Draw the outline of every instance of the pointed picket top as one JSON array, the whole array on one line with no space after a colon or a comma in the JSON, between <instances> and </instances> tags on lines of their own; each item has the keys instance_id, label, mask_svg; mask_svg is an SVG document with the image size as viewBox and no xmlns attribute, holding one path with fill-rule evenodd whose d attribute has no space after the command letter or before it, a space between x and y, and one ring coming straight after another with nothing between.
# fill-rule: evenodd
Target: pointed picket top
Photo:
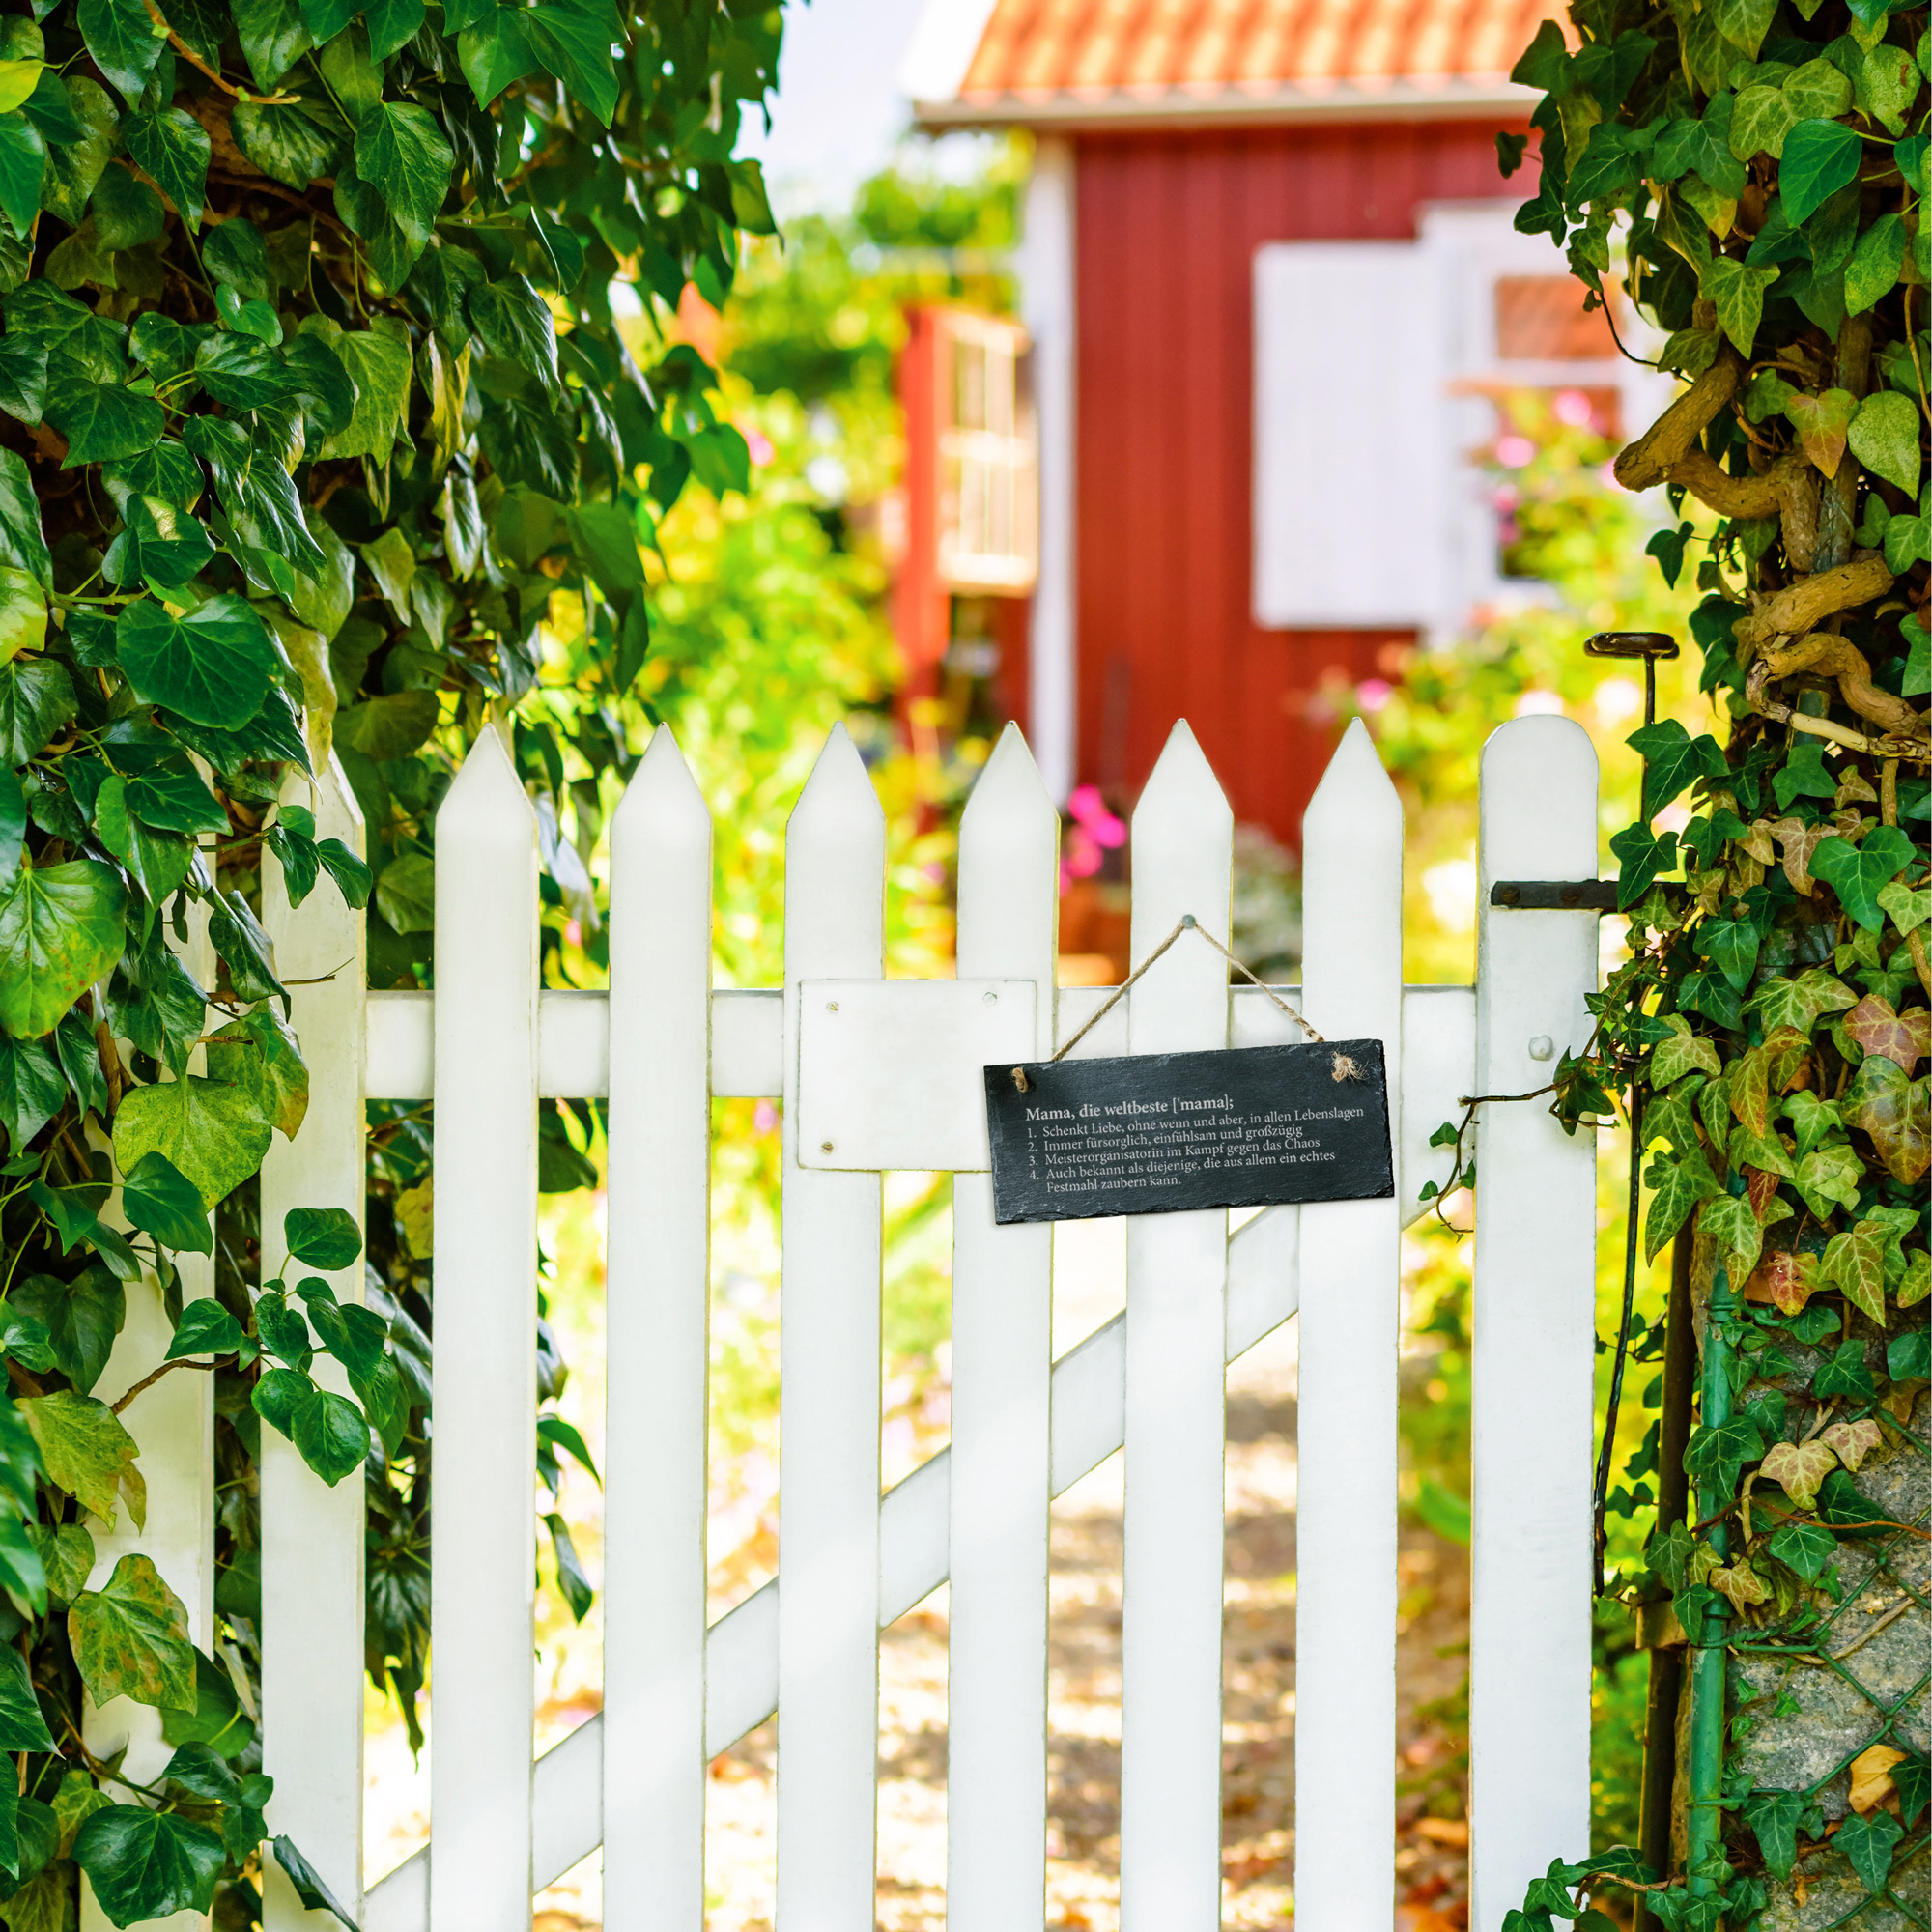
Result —
<instances>
[{"instance_id":1,"label":"pointed picket top","mask_svg":"<svg viewBox=\"0 0 1932 1932\"><path fill-rule=\"evenodd\" d=\"M317 819L317 838L337 837L357 852L361 853L365 823L358 800L338 758L332 751L312 786L314 814Z\"/></svg>"},{"instance_id":2,"label":"pointed picket top","mask_svg":"<svg viewBox=\"0 0 1932 1932\"><path fill-rule=\"evenodd\" d=\"M1186 721L1178 720L1134 810L1131 822L1133 875L1132 949L1136 962L1160 942L1182 913L1191 913L1207 930L1226 944L1230 936L1233 814L1225 794Z\"/></svg>"},{"instance_id":3,"label":"pointed picket top","mask_svg":"<svg viewBox=\"0 0 1932 1932\"><path fill-rule=\"evenodd\" d=\"M958 874L957 969L961 977L1031 978L1044 984L1051 1005L1058 905L1059 816L1018 726L1009 723L974 788L961 818Z\"/></svg>"},{"instance_id":4,"label":"pointed picket top","mask_svg":"<svg viewBox=\"0 0 1932 1932\"><path fill-rule=\"evenodd\" d=\"M787 842L806 837L815 841L869 834L883 838L884 812L864 763L842 721L833 727L787 822Z\"/></svg>"},{"instance_id":5,"label":"pointed picket top","mask_svg":"<svg viewBox=\"0 0 1932 1932\"><path fill-rule=\"evenodd\" d=\"M451 835L520 841L526 837L534 851L538 833L536 812L518 777L508 750L498 729L485 728L470 749L438 810L437 823L440 841Z\"/></svg>"},{"instance_id":6,"label":"pointed picket top","mask_svg":"<svg viewBox=\"0 0 1932 1932\"><path fill-rule=\"evenodd\" d=\"M1594 747L1584 727L1565 716L1542 715L1513 720L1492 734L1482 752L1480 773L1481 819L1480 852L1484 899L1493 877L1577 878L1594 876L1597 863L1599 764Z\"/></svg>"},{"instance_id":7,"label":"pointed picket top","mask_svg":"<svg viewBox=\"0 0 1932 1932\"><path fill-rule=\"evenodd\" d=\"M708 804L681 753L669 724L660 724L611 816L612 845L638 836L658 846L686 847L708 842L713 826Z\"/></svg>"},{"instance_id":8,"label":"pointed picket top","mask_svg":"<svg viewBox=\"0 0 1932 1932\"><path fill-rule=\"evenodd\" d=\"M1402 834L1401 801L1362 720L1351 721L1314 793L1304 815L1304 854L1315 850L1320 842L1341 842L1353 849L1372 828L1385 838L1392 834L1399 849Z\"/></svg>"},{"instance_id":9,"label":"pointed picket top","mask_svg":"<svg viewBox=\"0 0 1932 1932\"><path fill-rule=\"evenodd\" d=\"M842 723L834 727L792 811L786 829L785 960L787 981L803 977L867 977L883 971L885 814L862 759Z\"/></svg>"}]
</instances>

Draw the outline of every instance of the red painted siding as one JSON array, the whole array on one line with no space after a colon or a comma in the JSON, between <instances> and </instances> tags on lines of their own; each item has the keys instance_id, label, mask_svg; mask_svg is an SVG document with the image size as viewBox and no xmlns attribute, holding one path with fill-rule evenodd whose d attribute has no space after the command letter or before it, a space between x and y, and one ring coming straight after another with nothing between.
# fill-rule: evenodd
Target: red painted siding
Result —
<instances>
[{"instance_id":1,"label":"red painted siding","mask_svg":"<svg viewBox=\"0 0 1932 1932\"><path fill-rule=\"evenodd\" d=\"M1144 781L1177 718L1187 717L1242 819L1264 824L1291 845L1333 741L1332 729L1302 718L1303 702L1331 671L1356 681L1373 673L1379 649L1406 634L1264 632L1251 622L1251 279L1254 249L1271 240L1411 239L1421 202L1503 196L1491 125L1470 122L1081 136L1077 172L1079 775L1128 799Z\"/></svg>"}]
</instances>

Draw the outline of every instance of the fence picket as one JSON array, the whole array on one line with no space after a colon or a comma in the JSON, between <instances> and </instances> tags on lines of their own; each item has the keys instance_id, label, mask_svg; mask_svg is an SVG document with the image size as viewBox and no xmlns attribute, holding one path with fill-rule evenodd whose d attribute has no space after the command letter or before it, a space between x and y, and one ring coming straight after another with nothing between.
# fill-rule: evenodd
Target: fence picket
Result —
<instances>
[{"instance_id":1,"label":"fence picket","mask_svg":"<svg viewBox=\"0 0 1932 1932\"><path fill-rule=\"evenodd\" d=\"M1129 1217L1127 1231L1122 1806L1122 1924L1124 1932L1213 1932L1220 1924L1220 1806L1225 1393L1226 1210ZM1175 727L1133 813L1132 955L1140 962L1187 913L1225 946L1231 937L1233 815L1187 724ZM1185 937L1138 981L1129 999L1128 1050L1136 1054L1224 1047L1229 1026L1228 969L1220 953Z\"/></svg>"},{"instance_id":2,"label":"fence picket","mask_svg":"<svg viewBox=\"0 0 1932 1932\"><path fill-rule=\"evenodd\" d=\"M1540 1100L1483 1108L1478 1128L1481 1167L1474 1257L1470 1752L1471 1926L1491 1932L1553 1857L1583 1858L1590 1847L1591 1545L1590 1518L1595 1258L1595 1134L1567 1135ZM1597 867L1597 759L1587 735L1574 721L1545 716L1507 724L1488 742L1481 764L1477 1094L1523 1094L1548 1082L1563 1050L1581 1051L1592 1027L1583 997L1595 986L1599 922L1591 911L1523 911L1491 907L1490 888L1496 879L1593 879Z\"/></svg>"},{"instance_id":3,"label":"fence picket","mask_svg":"<svg viewBox=\"0 0 1932 1932\"><path fill-rule=\"evenodd\" d=\"M270 1830L291 1835L348 1911L357 1913L361 1893L363 1574L363 1482L359 1472L330 1489L309 1470L285 1435L265 1427L260 1459L264 1769L276 1780L269 1814ZM261 1182L262 1274L266 1281L288 1266L282 1218L293 1208L334 1208L363 1223L365 1140L362 1073L366 1003L365 923L325 876L297 909L289 906L278 861L264 848L264 923L274 943L278 975L291 985L292 1021L310 1067L310 1100L296 1139L277 1137L263 1164ZM318 838L338 838L359 854L364 847L364 823L339 765L330 761L311 792L306 780L291 781L285 798L315 810ZM268 1932L316 1932L335 1922L327 1912L304 1910L280 1866L269 1859L264 1873L264 1921ZM341 1302L364 1299L360 1261L327 1277ZM347 1377L332 1357L321 1356L313 1372L324 1385L348 1394Z\"/></svg>"},{"instance_id":4,"label":"fence picket","mask_svg":"<svg viewBox=\"0 0 1932 1932\"><path fill-rule=\"evenodd\" d=\"M791 815L786 835L786 1004L781 1365L781 1540L785 1577L779 1612L778 1916L789 1932L839 1932L873 1923L876 1842L877 1618L880 1460L881 1181L877 1173L807 1170L799 1164L798 1037L804 985L816 979L879 977L883 970L885 820L865 767L842 724L834 729Z\"/></svg>"},{"instance_id":5,"label":"fence picket","mask_svg":"<svg viewBox=\"0 0 1932 1932\"><path fill-rule=\"evenodd\" d=\"M1406 1205L1399 1199L1319 1204L1301 1208L1296 1558L1295 1895L1298 1919L1371 1932L1393 1923L1398 1371L1400 1238ZM1403 808L1360 721L1350 724L1304 815L1304 1012L1328 1038L1378 1037L1384 1041L1391 1122L1400 1122Z\"/></svg>"},{"instance_id":6,"label":"fence picket","mask_svg":"<svg viewBox=\"0 0 1932 1932\"><path fill-rule=\"evenodd\" d=\"M139 1447L139 1466L148 1487L145 1525L136 1527L124 1505L112 1529L90 1520L97 1551L89 1587L100 1589L124 1555L146 1554L186 1608L191 1641L207 1652L213 1638L213 1378L192 1371L176 1371L134 1399L120 1417ZM157 1282L146 1273L127 1287L125 1322L92 1394L111 1405L164 1360L174 1333ZM131 1779L156 1780L174 1749L161 1735L162 1713L119 1696L98 1710L83 1697L82 1732L89 1752L105 1759L126 1747L124 1769ZM213 988L215 963L205 906L190 908L186 941L173 947L196 983ZM183 1303L213 1294L213 1258L183 1253L176 1257ZM106 1932L110 1924L83 1875L80 1914L82 1932ZM203 1916L185 1911L151 1922L156 1932L199 1932ZM198 1048L188 1063L190 1075L203 1075L206 1055ZM110 1218L123 1228L116 1196L110 1201Z\"/></svg>"},{"instance_id":7,"label":"fence picket","mask_svg":"<svg viewBox=\"0 0 1932 1932\"><path fill-rule=\"evenodd\" d=\"M605 1507L604 1887L609 1932L701 1932L704 1916L706 1514L711 821L708 810L668 726L660 726L611 822L610 1123Z\"/></svg>"},{"instance_id":8,"label":"fence picket","mask_svg":"<svg viewBox=\"0 0 1932 1932\"><path fill-rule=\"evenodd\" d=\"M431 1932L527 1932L531 1918L531 1776L533 1726L535 1406L538 900L536 818L497 731L483 732L445 796L437 819L436 1189L434 1234L440 1305L435 1354L432 1599Z\"/></svg>"},{"instance_id":9,"label":"fence picket","mask_svg":"<svg viewBox=\"0 0 1932 1932\"><path fill-rule=\"evenodd\" d=\"M1052 1267L1052 1225L995 1226L990 1174L954 1176L951 1492L948 1919L952 1932L1012 1932L1043 1922L1046 1836L1046 1695ZM961 979L1031 979L1035 983L1036 1054L1052 1051L1059 818L1017 727L1009 724L967 804L960 830L957 967Z\"/></svg>"}]
</instances>

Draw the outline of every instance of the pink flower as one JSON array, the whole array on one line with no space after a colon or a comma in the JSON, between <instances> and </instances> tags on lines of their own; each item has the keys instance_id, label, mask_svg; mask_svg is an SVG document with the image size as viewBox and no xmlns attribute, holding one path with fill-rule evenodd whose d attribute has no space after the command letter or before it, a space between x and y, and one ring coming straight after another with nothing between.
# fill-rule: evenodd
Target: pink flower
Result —
<instances>
[{"instance_id":1,"label":"pink flower","mask_svg":"<svg viewBox=\"0 0 1932 1932\"><path fill-rule=\"evenodd\" d=\"M1573 388L1560 391L1553 400L1552 411L1558 420L1569 426L1577 428L1592 427L1595 423L1595 410L1589 397L1582 391Z\"/></svg>"},{"instance_id":2,"label":"pink flower","mask_svg":"<svg viewBox=\"0 0 1932 1932\"><path fill-rule=\"evenodd\" d=\"M779 1123L779 1113L769 1100L761 1098L754 1105L753 1121L754 1131L763 1133L772 1131Z\"/></svg>"},{"instance_id":3,"label":"pink flower","mask_svg":"<svg viewBox=\"0 0 1932 1932\"><path fill-rule=\"evenodd\" d=\"M1110 811L1096 786L1085 784L1075 788L1069 797L1067 809L1070 815L1097 845L1110 850L1124 845L1127 835L1126 827L1122 820Z\"/></svg>"},{"instance_id":4,"label":"pink flower","mask_svg":"<svg viewBox=\"0 0 1932 1932\"><path fill-rule=\"evenodd\" d=\"M1357 705L1364 713L1375 714L1384 707L1393 694L1393 687L1387 680L1373 678L1363 682L1356 687L1355 697Z\"/></svg>"},{"instance_id":5,"label":"pink flower","mask_svg":"<svg viewBox=\"0 0 1932 1932\"><path fill-rule=\"evenodd\" d=\"M1520 468L1532 461L1537 452L1535 444L1526 437L1513 433L1500 438L1494 445L1495 462L1507 468Z\"/></svg>"},{"instance_id":6,"label":"pink flower","mask_svg":"<svg viewBox=\"0 0 1932 1932\"><path fill-rule=\"evenodd\" d=\"M768 438L755 428L743 430L751 463L755 468L764 468L772 463L776 454L774 445Z\"/></svg>"}]
</instances>

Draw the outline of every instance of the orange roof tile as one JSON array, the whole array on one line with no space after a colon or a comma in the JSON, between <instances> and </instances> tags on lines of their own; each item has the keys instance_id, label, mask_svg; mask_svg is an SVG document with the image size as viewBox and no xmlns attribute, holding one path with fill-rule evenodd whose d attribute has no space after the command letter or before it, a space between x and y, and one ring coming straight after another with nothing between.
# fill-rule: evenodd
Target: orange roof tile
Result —
<instances>
[{"instance_id":1,"label":"orange roof tile","mask_svg":"<svg viewBox=\"0 0 1932 1932\"><path fill-rule=\"evenodd\" d=\"M1401 112L1496 104L1516 95L1504 76L1545 17L1562 17L1557 0L996 0L954 100L919 103L922 121L1100 121L1194 112L1219 118L1254 111L1347 111L1350 102L1376 101Z\"/></svg>"}]
</instances>

